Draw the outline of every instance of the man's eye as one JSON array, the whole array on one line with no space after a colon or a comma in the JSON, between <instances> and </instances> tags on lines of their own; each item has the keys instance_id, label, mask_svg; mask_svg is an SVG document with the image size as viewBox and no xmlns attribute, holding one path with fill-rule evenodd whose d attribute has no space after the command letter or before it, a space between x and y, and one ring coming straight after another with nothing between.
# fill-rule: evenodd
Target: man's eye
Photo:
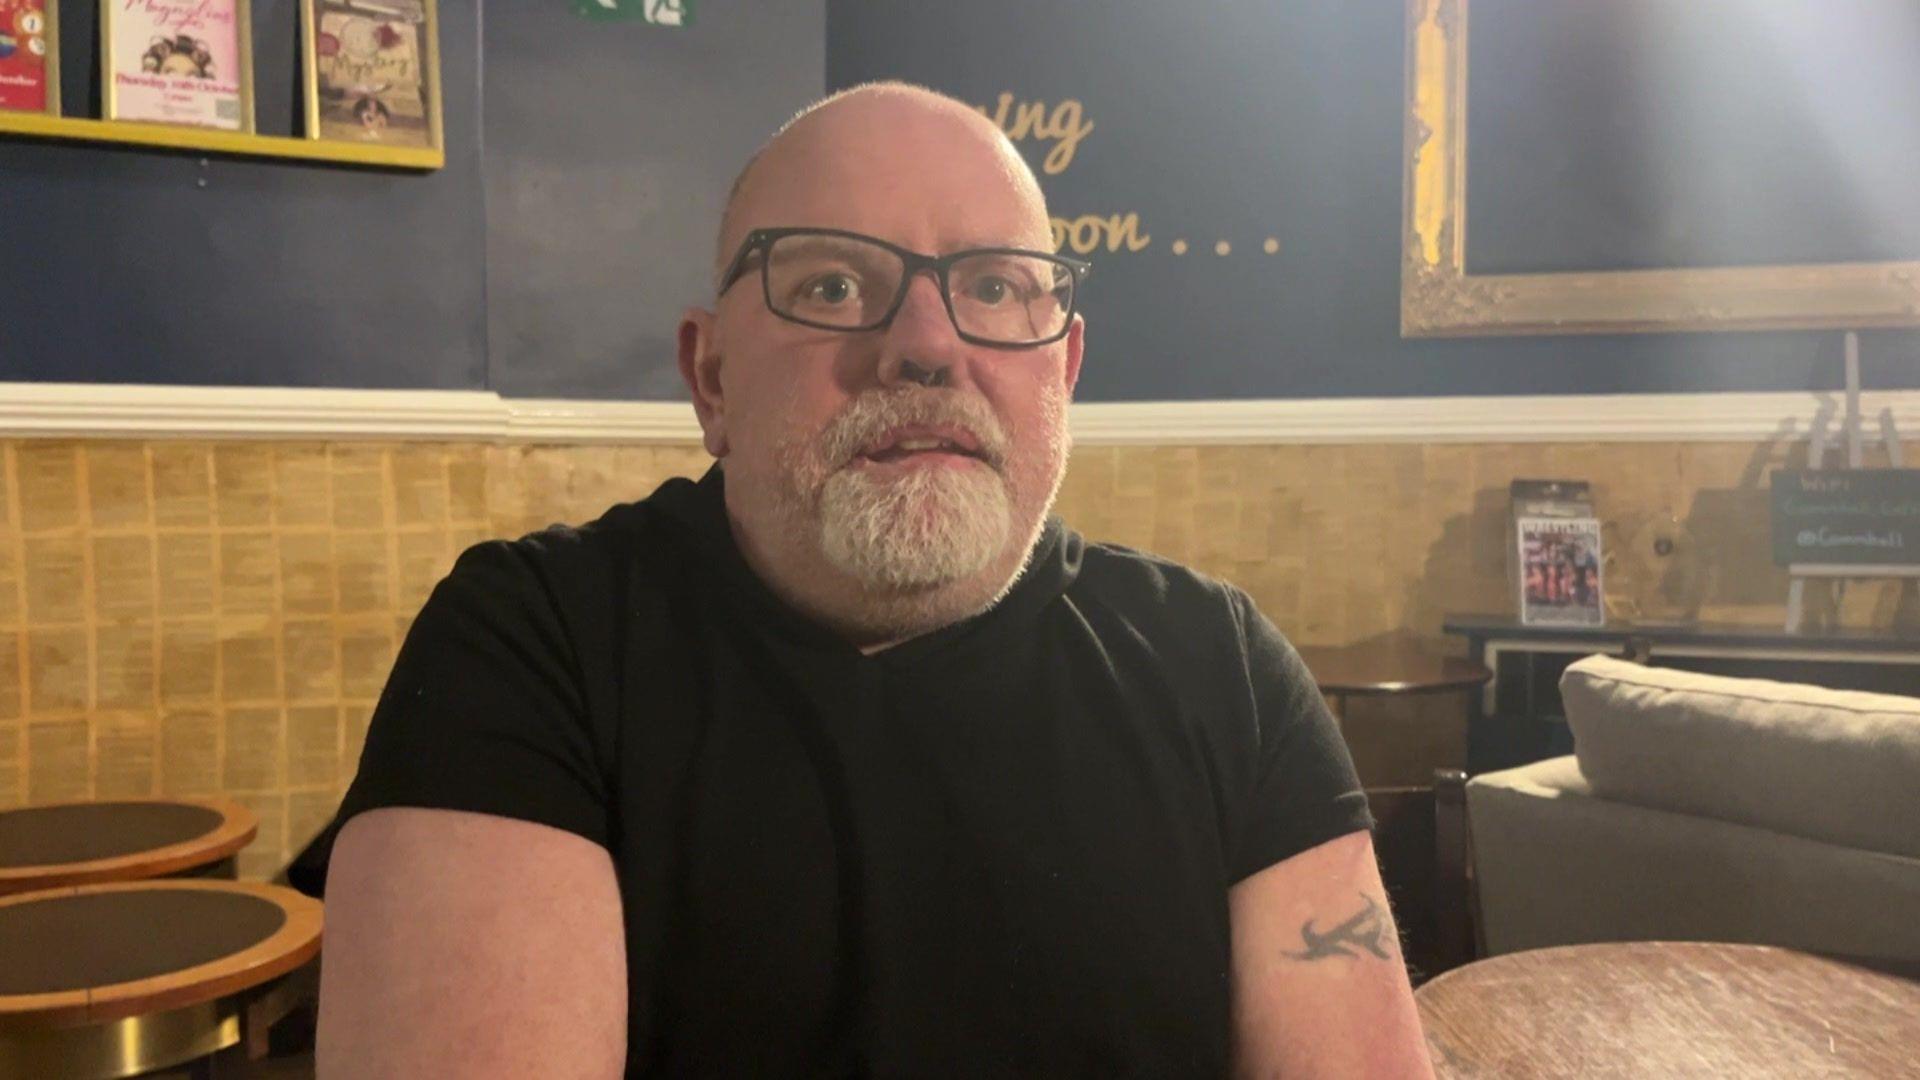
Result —
<instances>
[{"instance_id":1,"label":"man's eye","mask_svg":"<svg viewBox=\"0 0 1920 1080\"><path fill-rule=\"evenodd\" d=\"M847 274L824 274L812 279L803 287L801 294L804 300L835 305L842 304L859 298L860 292L857 280Z\"/></svg>"},{"instance_id":2,"label":"man's eye","mask_svg":"<svg viewBox=\"0 0 1920 1080\"><path fill-rule=\"evenodd\" d=\"M971 299L988 304L998 304L1012 296L1014 292L1013 286L1004 278L992 276L978 278L967 286L966 295Z\"/></svg>"}]
</instances>

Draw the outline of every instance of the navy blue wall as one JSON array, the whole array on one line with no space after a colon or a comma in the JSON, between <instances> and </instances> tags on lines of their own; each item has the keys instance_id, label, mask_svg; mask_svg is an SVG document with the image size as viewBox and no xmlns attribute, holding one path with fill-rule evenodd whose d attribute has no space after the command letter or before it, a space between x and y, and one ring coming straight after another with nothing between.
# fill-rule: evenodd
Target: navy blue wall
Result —
<instances>
[{"instance_id":1,"label":"navy blue wall","mask_svg":"<svg viewBox=\"0 0 1920 1080\"><path fill-rule=\"evenodd\" d=\"M1091 254L1097 269L1086 287L1090 342L1079 397L1106 400L1814 389L1837 387L1841 378L1839 334L1795 333L1593 336L1435 341L1403 340L1398 334L1405 14L1403 0L1301 0L1287 3L1031 0L828 0L828 88L890 76L925 83L977 104L996 105L1003 91L1025 101L1079 100L1093 125L1062 172L1041 177L1056 217L1137 212L1145 249ZM1869 387L1920 387L1920 337L1904 333L1864 334L1864 377ZM1037 169L1056 143L1030 139L1018 143ZM1525 98L1497 103L1524 117L1541 103ZM1512 0L1489 9L1554 8L1534 0ZM1176 237L1191 245L1183 257L1169 248ZM1212 253L1221 238L1232 244L1229 257ZM1569 12L1591 7L1589 0L1568 0ZM1595 210L1574 200L1576 217Z\"/></svg>"},{"instance_id":2,"label":"navy blue wall","mask_svg":"<svg viewBox=\"0 0 1920 1080\"><path fill-rule=\"evenodd\" d=\"M1080 100L1093 127L1064 171L1042 177L1059 215L1138 213L1145 250L1092 255L1089 353L1081 397L1096 400L1829 389L1839 385L1838 334L1785 333L1408 341L1398 337L1403 19L1401 0L1306 0L1291 4L1133 0L782 0L771 5L705 0L687 31L581 19L570 1L442 2L448 167L417 175L0 139L0 379L308 386L492 388L509 395L679 399L671 336L681 306L704 299L713 228L731 175L766 132L823 89L891 75L929 83L975 102ZM255 0L261 127L292 131L294 0ZM1869 387L1920 387L1920 339L1906 332L1865 334ZM93 65L70 57L65 72L70 113L88 109ZM68 3L66 41L90 42L93 4ZM1038 166L1053 144L1022 142Z\"/></svg>"},{"instance_id":3,"label":"navy blue wall","mask_svg":"<svg viewBox=\"0 0 1920 1080\"><path fill-rule=\"evenodd\" d=\"M823 90L822 0L699 4L691 27L675 30L577 17L569 0L507 0L480 6L469 0L441 2L447 167L425 175L0 139L0 380L460 389L489 387L517 395L678 397L670 346L680 307L705 298L713 228L733 173L766 133ZM294 131L295 0L254 0L260 129L282 134ZM97 71L82 52L71 52L63 74L69 115L88 115ZM63 39L91 42L93 4L63 4Z\"/></svg>"},{"instance_id":4,"label":"navy blue wall","mask_svg":"<svg viewBox=\"0 0 1920 1080\"><path fill-rule=\"evenodd\" d=\"M473 388L485 381L484 267L479 146L479 17L471 3L441 4L447 168L430 175L413 175L20 140L0 141L0 379L312 386ZM270 134L293 131L296 12L294 0L260 0L255 5L259 127ZM63 95L69 115L87 115L98 68L86 58L95 4L62 4L62 40L72 45L63 66Z\"/></svg>"},{"instance_id":5,"label":"navy blue wall","mask_svg":"<svg viewBox=\"0 0 1920 1080\"><path fill-rule=\"evenodd\" d=\"M670 399L686 396L673 358L675 326L685 305L710 302L714 234L733 175L768 134L823 91L824 41L822 0L696 3L692 28L669 32L637 22L603 22L567 17L563 0L507 0L487 7L486 151L483 169L487 204L489 386L506 395Z\"/></svg>"}]
</instances>

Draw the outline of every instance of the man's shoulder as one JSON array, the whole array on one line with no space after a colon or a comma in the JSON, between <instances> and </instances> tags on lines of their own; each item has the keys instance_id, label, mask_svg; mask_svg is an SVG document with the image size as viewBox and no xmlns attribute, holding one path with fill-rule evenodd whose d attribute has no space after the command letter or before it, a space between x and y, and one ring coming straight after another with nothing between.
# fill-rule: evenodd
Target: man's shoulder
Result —
<instances>
[{"instance_id":1,"label":"man's shoulder","mask_svg":"<svg viewBox=\"0 0 1920 1080\"><path fill-rule=\"evenodd\" d=\"M1240 588L1171 559L1118 544L1086 542L1082 556L1080 572L1071 591L1079 598L1107 605L1132 620L1164 621L1191 626L1194 619L1242 619L1251 602Z\"/></svg>"},{"instance_id":2,"label":"man's shoulder","mask_svg":"<svg viewBox=\"0 0 1920 1080\"><path fill-rule=\"evenodd\" d=\"M645 544L652 516L643 502L617 504L595 519L582 523L554 523L515 538L496 538L479 542L466 549L456 562L455 573L475 564L494 566L511 565L542 573L593 572L611 557Z\"/></svg>"},{"instance_id":3,"label":"man's shoulder","mask_svg":"<svg viewBox=\"0 0 1920 1080\"><path fill-rule=\"evenodd\" d=\"M483 541L468 548L456 559L451 578L500 581L511 579L545 590L557 598L604 595L611 590L625 591L636 576L635 569L672 557L679 549L668 536L671 531L657 501L657 496L612 506L596 519L578 524L556 523L513 539L502 538Z\"/></svg>"}]
</instances>

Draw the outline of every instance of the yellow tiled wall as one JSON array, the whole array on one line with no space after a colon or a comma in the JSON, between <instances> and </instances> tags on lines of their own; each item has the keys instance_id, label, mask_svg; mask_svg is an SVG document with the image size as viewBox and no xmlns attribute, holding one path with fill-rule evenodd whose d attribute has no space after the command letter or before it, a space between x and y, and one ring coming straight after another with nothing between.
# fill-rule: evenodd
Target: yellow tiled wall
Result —
<instances>
[{"instance_id":1,"label":"yellow tiled wall","mask_svg":"<svg viewBox=\"0 0 1920 1080\"><path fill-rule=\"evenodd\" d=\"M621 492L644 492L663 477L703 467L697 449L557 450L440 444L316 444L31 441L6 444L0 507L0 807L90 797L225 793L251 806L261 817L261 837L240 856L243 876L269 877L327 820L354 768L370 712L410 618L459 551L480 540L594 515Z\"/></svg>"},{"instance_id":2,"label":"yellow tiled wall","mask_svg":"<svg viewBox=\"0 0 1920 1080\"><path fill-rule=\"evenodd\" d=\"M611 502L640 497L668 475L698 475L708 460L697 447L550 447L431 443L369 444L0 441L0 805L150 794L228 793L259 812L262 836L242 857L243 875L270 876L327 820L354 768L370 711L409 619L460 550L478 540L595 516ZM1578 477L1593 480L1615 558L1607 585L1620 612L1774 623L1787 585L1767 556L1765 467L1786 460L1781 445L1647 444L1083 448L1075 453L1060 511L1087 534L1153 550L1239 582L1298 643L1338 644L1403 632L1437 643L1446 612L1506 610L1506 484L1515 477ZM1458 756L1459 709L1451 706L1348 723L1364 773L1421 772L1433 756ZM1913 590L1854 588L1837 617L1867 625L1920 626ZM1634 550L1668 518L1685 525L1681 555L1661 563Z\"/></svg>"}]
</instances>

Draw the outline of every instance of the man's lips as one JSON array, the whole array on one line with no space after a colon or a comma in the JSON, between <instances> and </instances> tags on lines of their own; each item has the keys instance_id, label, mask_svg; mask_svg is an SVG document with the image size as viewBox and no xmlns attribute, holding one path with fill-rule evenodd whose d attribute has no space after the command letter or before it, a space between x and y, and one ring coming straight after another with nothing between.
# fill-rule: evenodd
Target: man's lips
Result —
<instances>
[{"instance_id":1,"label":"man's lips","mask_svg":"<svg viewBox=\"0 0 1920 1080\"><path fill-rule=\"evenodd\" d=\"M921 454L941 454L976 459L991 464L977 436L963 427L948 425L907 425L887 430L860 451L859 457L882 463L905 460Z\"/></svg>"}]
</instances>

